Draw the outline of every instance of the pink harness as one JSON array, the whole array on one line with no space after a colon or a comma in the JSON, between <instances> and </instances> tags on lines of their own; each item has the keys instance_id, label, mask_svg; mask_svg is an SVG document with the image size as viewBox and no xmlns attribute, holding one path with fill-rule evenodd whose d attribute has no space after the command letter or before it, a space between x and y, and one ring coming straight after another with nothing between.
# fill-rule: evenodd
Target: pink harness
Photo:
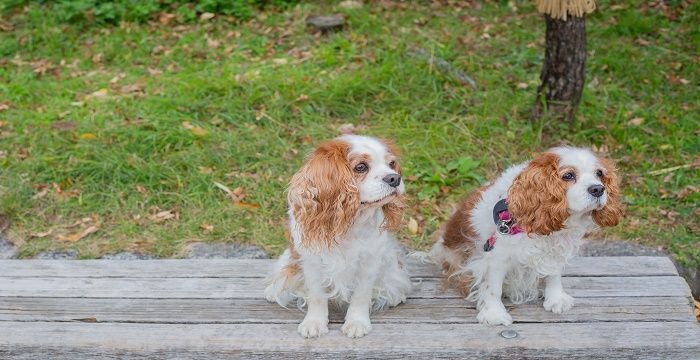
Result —
<instances>
[{"instance_id":1,"label":"pink harness","mask_svg":"<svg viewBox=\"0 0 700 360\"><path fill-rule=\"evenodd\" d=\"M508 210L507 203L507 199L501 199L494 207L494 221L497 226L497 232L504 235L515 235L523 232L523 230L515 221L511 216ZM496 232L489 237L484 245L484 251L488 252L494 248L496 240Z\"/></svg>"}]
</instances>

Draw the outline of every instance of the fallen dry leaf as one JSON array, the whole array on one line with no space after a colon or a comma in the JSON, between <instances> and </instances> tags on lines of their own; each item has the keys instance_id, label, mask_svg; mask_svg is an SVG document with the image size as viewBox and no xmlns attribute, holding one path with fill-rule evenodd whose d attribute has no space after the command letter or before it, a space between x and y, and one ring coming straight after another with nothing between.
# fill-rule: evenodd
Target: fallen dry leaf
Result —
<instances>
[{"instance_id":1,"label":"fallen dry leaf","mask_svg":"<svg viewBox=\"0 0 700 360\"><path fill-rule=\"evenodd\" d=\"M521 82L516 85L516 87L519 89L526 89L530 86L527 83Z\"/></svg>"},{"instance_id":2,"label":"fallen dry leaf","mask_svg":"<svg viewBox=\"0 0 700 360\"><path fill-rule=\"evenodd\" d=\"M144 196L147 192L144 186L140 185L136 185L136 191L140 193L140 194L144 194Z\"/></svg>"},{"instance_id":3,"label":"fallen dry leaf","mask_svg":"<svg viewBox=\"0 0 700 360\"><path fill-rule=\"evenodd\" d=\"M215 17L215 14L207 12L205 12L200 15L200 20L205 21L209 20Z\"/></svg>"},{"instance_id":4,"label":"fallen dry leaf","mask_svg":"<svg viewBox=\"0 0 700 360\"><path fill-rule=\"evenodd\" d=\"M172 20L176 18L176 14L166 13L164 12L160 14L158 20L160 24L164 25L168 25Z\"/></svg>"},{"instance_id":5,"label":"fallen dry leaf","mask_svg":"<svg viewBox=\"0 0 700 360\"><path fill-rule=\"evenodd\" d=\"M0 112L3 111L8 110L10 107L10 103L8 102L2 102L4 103L0 103Z\"/></svg>"},{"instance_id":6,"label":"fallen dry leaf","mask_svg":"<svg viewBox=\"0 0 700 360\"><path fill-rule=\"evenodd\" d=\"M201 228L206 235L214 230L214 226L206 222L204 222L200 225L200 230Z\"/></svg>"},{"instance_id":7,"label":"fallen dry leaf","mask_svg":"<svg viewBox=\"0 0 700 360\"><path fill-rule=\"evenodd\" d=\"M408 222L408 228L412 235L413 234L417 234L418 232L418 224L417 220L411 217Z\"/></svg>"},{"instance_id":8,"label":"fallen dry leaf","mask_svg":"<svg viewBox=\"0 0 700 360\"><path fill-rule=\"evenodd\" d=\"M675 193L676 198L682 199L686 197L692 193L692 192L699 193L700 193L700 188L698 188L692 185L687 185L687 186L680 190ZM671 175L670 173L669 176Z\"/></svg>"},{"instance_id":9,"label":"fallen dry leaf","mask_svg":"<svg viewBox=\"0 0 700 360\"><path fill-rule=\"evenodd\" d=\"M29 236L31 238L42 238L48 236L52 234L52 230L49 230L44 232L30 233Z\"/></svg>"},{"instance_id":10,"label":"fallen dry leaf","mask_svg":"<svg viewBox=\"0 0 700 360\"><path fill-rule=\"evenodd\" d=\"M68 228L71 228L82 225L84 224L93 222L94 219L90 217L86 217L75 221L73 224L64 227Z\"/></svg>"},{"instance_id":11,"label":"fallen dry leaf","mask_svg":"<svg viewBox=\"0 0 700 360\"><path fill-rule=\"evenodd\" d=\"M109 81L110 84L114 84L118 82L122 79L126 77L126 74L122 72L118 74L111 79Z\"/></svg>"},{"instance_id":12,"label":"fallen dry leaf","mask_svg":"<svg viewBox=\"0 0 700 360\"><path fill-rule=\"evenodd\" d=\"M153 76L158 76L162 75L162 71L158 69L150 68L147 69L147 70L150 75Z\"/></svg>"},{"instance_id":13,"label":"fallen dry leaf","mask_svg":"<svg viewBox=\"0 0 700 360\"><path fill-rule=\"evenodd\" d=\"M58 236L59 240L64 241L74 242L78 241L87 236L98 231L100 229L96 226L91 226L87 228L80 232L69 235L60 235Z\"/></svg>"},{"instance_id":14,"label":"fallen dry leaf","mask_svg":"<svg viewBox=\"0 0 700 360\"><path fill-rule=\"evenodd\" d=\"M57 69L50 61L41 59L43 60L38 60L30 63L31 66L33 71L36 75L40 77L44 75L48 72L55 72Z\"/></svg>"},{"instance_id":15,"label":"fallen dry leaf","mask_svg":"<svg viewBox=\"0 0 700 360\"><path fill-rule=\"evenodd\" d=\"M191 131L195 136L202 137L206 136L208 133L208 131L199 126L195 125L193 125L189 122L186 121L182 123L182 126L186 129Z\"/></svg>"},{"instance_id":16,"label":"fallen dry leaf","mask_svg":"<svg viewBox=\"0 0 700 360\"><path fill-rule=\"evenodd\" d=\"M644 118L639 117L635 117L637 118L634 118L629 121L628 120L628 125L635 126L639 126L644 122Z\"/></svg>"},{"instance_id":17,"label":"fallen dry leaf","mask_svg":"<svg viewBox=\"0 0 700 360\"><path fill-rule=\"evenodd\" d=\"M90 139L95 139L97 136L95 134L91 133L84 133L79 136L81 139L92 140Z\"/></svg>"},{"instance_id":18,"label":"fallen dry leaf","mask_svg":"<svg viewBox=\"0 0 700 360\"><path fill-rule=\"evenodd\" d=\"M85 100L94 99L103 99L107 98L108 93L108 89L104 88L102 88L90 94L85 97Z\"/></svg>"},{"instance_id":19,"label":"fallen dry leaf","mask_svg":"<svg viewBox=\"0 0 700 360\"><path fill-rule=\"evenodd\" d=\"M138 83L134 83L136 84L126 85L121 87L120 89L120 93L125 94L144 93L144 88L143 84Z\"/></svg>"},{"instance_id":20,"label":"fallen dry leaf","mask_svg":"<svg viewBox=\"0 0 700 360\"><path fill-rule=\"evenodd\" d=\"M7 22L1 21L0 22L0 30L2 31L9 32L13 30L14 28L12 24Z\"/></svg>"},{"instance_id":21,"label":"fallen dry leaf","mask_svg":"<svg viewBox=\"0 0 700 360\"><path fill-rule=\"evenodd\" d=\"M234 204L240 204L245 207L252 207L257 208L258 206L253 204L247 203L242 203L242 199L246 197L241 187L238 187L233 190L223 184L217 182L213 182L215 186L222 190L227 194Z\"/></svg>"},{"instance_id":22,"label":"fallen dry leaf","mask_svg":"<svg viewBox=\"0 0 700 360\"><path fill-rule=\"evenodd\" d=\"M239 201L234 203L235 206L238 206L250 209L258 209L259 207L259 205L254 204L241 201Z\"/></svg>"},{"instance_id":23,"label":"fallen dry leaf","mask_svg":"<svg viewBox=\"0 0 700 360\"><path fill-rule=\"evenodd\" d=\"M362 7L363 5L361 1L349 0L344 0L346 1L342 1L338 4L340 8L348 9L357 9Z\"/></svg>"},{"instance_id":24,"label":"fallen dry leaf","mask_svg":"<svg viewBox=\"0 0 700 360\"><path fill-rule=\"evenodd\" d=\"M172 219L176 219L178 216L177 212L173 210L168 210L164 211L161 211L150 216L149 215L149 219L156 222L160 222Z\"/></svg>"},{"instance_id":25,"label":"fallen dry leaf","mask_svg":"<svg viewBox=\"0 0 700 360\"><path fill-rule=\"evenodd\" d=\"M207 38L207 46L210 48L217 48L221 45L220 41L219 41L215 39Z\"/></svg>"},{"instance_id":26,"label":"fallen dry leaf","mask_svg":"<svg viewBox=\"0 0 700 360\"><path fill-rule=\"evenodd\" d=\"M62 121L56 122L51 125L52 128L58 130L71 130L75 128L76 124L72 121L68 120L70 121Z\"/></svg>"},{"instance_id":27,"label":"fallen dry leaf","mask_svg":"<svg viewBox=\"0 0 700 360\"><path fill-rule=\"evenodd\" d=\"M272 62L277 65L284 65L288 63L288 60L285 58L274 58L276 59L272 59Z\"/></svg>"},{"instance_id":28,"label":"fallen dry leaf","mask_svg":"<svg viewBox=\"0 0 700 360\"><path fill-rule=\"evenodd\" d=\"M38 192L34 194L31 198L33 200L39 199L45 197L48 193L49 189L47 186L43 186L45 187L40 188Z\"/></svg>"}]
</instances>

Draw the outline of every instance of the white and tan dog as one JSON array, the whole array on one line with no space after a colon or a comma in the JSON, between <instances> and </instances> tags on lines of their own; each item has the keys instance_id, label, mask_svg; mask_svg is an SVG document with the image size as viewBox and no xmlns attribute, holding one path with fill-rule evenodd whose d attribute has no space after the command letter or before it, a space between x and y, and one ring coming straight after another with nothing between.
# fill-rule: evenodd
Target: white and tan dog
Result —
<instances>
[{"instance_id":1,"label":"white and tan dog","mask_svg":"<svg viewBox=\"0 0 700 360\"><path fill-rule=\"evenodd\" d=\"M491 184L470 194L447 223L442 236L435 244L430 254L443 268L448 280L472 301L476 301L478 313L477 318L480 323L510 325L512 320L501 299L503 292L516 304L532 300L539 295L538 287L540 279L544 279L544 309L560 314L573 306L573 298L564 291L562 284L562 273L564 265L577 251L584 235L599 227L616 225L622 213L616 169L610 162L597 156L588 149L564 147L557 147L539 155L531 161L509 168Z\"/></svg>"},{"instance_id":2,"label":"white and tan dog","mask_svg":"<svg viewBox=\"0 0 700 360\"><path fill-rule=\"evenodd\" d=\"M291 237L289 246L279 259L265 289L265 295L268 300L284 306L295 300L302 306L307 305L307 314L297 329L303 337L317 337L328 332L328 306L330 301L342 306L348 305L342 332L351 338L362 337L371 331L370 310L399 304L405 300L411 285L403 260L403 254L392 233L399 226L405 206L402 197L404 190L397 153L392 145L370 137L351 135L345 135L322 144L311 154L299 172L294 175L288 188L289 218Z\"/></svg>"}]
</instances>

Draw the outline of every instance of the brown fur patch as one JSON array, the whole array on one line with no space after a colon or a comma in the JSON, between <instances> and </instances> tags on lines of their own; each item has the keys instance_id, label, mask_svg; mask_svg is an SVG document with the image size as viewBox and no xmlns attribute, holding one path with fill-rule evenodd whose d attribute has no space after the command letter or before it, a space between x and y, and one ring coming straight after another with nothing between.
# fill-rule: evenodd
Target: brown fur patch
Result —
<instances>
[{"instance_id":1,"label":"brown fur patch","mask_svg":"<svg viewBox=\"0 0 700 360\"><path fill-rule=\"evenodd\" d=\"M604 169L604 175L601 179L607 193L608 200L606 206L599 210L595 210L592 212L592 216L595 223L602 227L608 227L617 225L624 212L622 204L618 178L617 174L617 170L614 164L609 160L600 157L599 160Z\"/></svg>"},{"instance_id":2,"label":"brown fur patch","mask_svg":"<svg viewBox=\"0 0 700 360\"><path fill-rule=\"evenodd\" d=\"M350 167L347 157L351 145L341 140L332 140L320 145L312 154L300 170L293 177L288 188L288 201L294 217L300 228L301 242L304 246L315 247L331 247L341 239L351 226L360 204L359 197L359 191L355 184L354 173Z\"/></svg>"},{"instance_id":3,"label":"brown fur patch","mask_svg":"<svg viewBox=\"0 0 700 360\"><path fill-rule=\"evenodd\" d=\"M477 239L477 234L471 223L471 213L473 209L480 200L483 192L487 188L481 188L472 192L459 206L446 225L442 238L445 249L455 261L444 261L442 265L443 271L445 275L445 285L457 289L462 296L466 296L469 292L472 282L472 278L467 274L455 274L469 257L473 254Z\"/></svg>"},{"instance_id":4,"label":"brown fur patch","mask_svg":"<svg viewBox=\"0 0 700 360\"><path fill-rule=\"evenodd\" d=\"M444 241L444 245L448 248L453 250L464 249L466 245L473 247L477 235L471 223L471 212L476 205L481 199L482 194L485 188L480 188L469 194L467 198L463 201L447 223L443 237Z\"/></svg>"},{"instance_id":5,"label":"brown fur patch","mask_svg":"<svg viewBox=\"0 0 700 360\"><path fill-rule=\"evenodd\" d=\"M395 165L393 169L398 173L402 175L402 171L399 160L400 154L398 148L392 140L382 139L382 141L386 146L389 152L389 158L393 157L394 162L395 160ZM385 159L389 162L390 159Z\"/></svg>"},{"instance_id":6,"label":"brown fur patch","mask_svg":"<svg viewBox=\"0 0 700 360\"><path fill-rule=\"evenodd\" d=\"M560 179L559 160L558 154L544 153L539 155L529 163L526 167L515 179L509 190L508 197L508 207L511 214L517 220L519 225L529 234L549 235L564 228L564 223L569 216L566 201L566 193L568 183Z\"/></svg>"},{"instance_id":7,"label":"brown fur patch","mask_svg":"<svg viewBox=\"0 0 700 360\"><path fill-rule=\"evenodd\" d=\"M290 260L288 264L281 270L287 278L292 278L301 272L301 267L299 261L300 257L292 242L289 247L290 253Z\"/></svg>"},{"instance_id":8,"label":"brown fur patch","mask_svg":"<svg viewBox=\"0 0 700 360\"><path fill-rule=\"evenodd\" d=\"M396 231L400 226L402 222L404 212L407 207L403 195L395 195L392 201L382 206L383 213L385 218L382 226L385 230L392 231Z\"/></svg>"}]
</instances>

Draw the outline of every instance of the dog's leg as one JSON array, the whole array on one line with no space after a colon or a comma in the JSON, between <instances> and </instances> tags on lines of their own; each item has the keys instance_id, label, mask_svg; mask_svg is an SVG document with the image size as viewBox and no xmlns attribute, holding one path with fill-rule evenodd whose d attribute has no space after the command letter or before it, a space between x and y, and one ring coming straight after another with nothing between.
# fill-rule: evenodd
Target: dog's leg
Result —
<instances>
[{"instance_id":1,"label":"dog's leg","mask_svg":"<svg viewBox=\"0 0 700 360\"><path fill-rule=\"evenodd\" d=\"M478 290L478 301L477 305L479 309L477 319L480 323L492 325L510 325L512 322L512 318L508 313L502 301L502 288L508 269L505 263L497 263L494 261L485 261L483 265L487 266L482 282Z\"/></svg>"},{"instance_id":2,"label":"dog's leg","mask_svg":"<svg viewBox=\"0 0 700 360\"><path fill-rule=\"evenodd\" d=\"M310 261L304 263L303 268L304 280L307 291L307 313L303 321L298 327L298 331L304 338L319 337L328 332L328 297L322 283L320 272L313 263Z\"/></svg>"},{"instance_id":3,"label":"dog's leg","mask_svg":"<svg viewBox=\"0 0 700 360\"><path fill-rule=\"evenodd\" d=\"M354 338L362 337L369 333L372 328L369 314L371 305L373 290L378 273L378 265L379 261L370 261L363 267L361 267L357 274L359 281L353 292L345 318L345 322L341 328L342 332L349 337Z\"/></svg>"},{"instance_id":4,"label":"dog's leg","mask_svg":"<svg viewBox=\"0 0 700 360\"><path fill-rule=\"evenodd\" d=\"M572 308L575 300L569 295L565 293L562 285L561 274L547 276L545 279L546 284L545 287L545 297L544 306L545 310L558 314L562 313Z\"/></svg>"}]
</instances>

